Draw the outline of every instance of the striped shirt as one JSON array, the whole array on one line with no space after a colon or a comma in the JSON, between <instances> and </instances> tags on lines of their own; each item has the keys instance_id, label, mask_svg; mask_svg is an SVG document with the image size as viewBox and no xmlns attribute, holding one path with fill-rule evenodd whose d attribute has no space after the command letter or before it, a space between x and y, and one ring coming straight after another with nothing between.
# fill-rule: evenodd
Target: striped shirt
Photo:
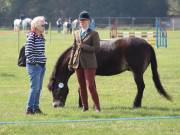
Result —
<instances>
[{"instance_id":1,"label":"striped shirt","mask_svg":"<svg viewBox=\"0 0 180 135\"><path fill-rule=\"evenodd\" d=\"M46 63L45 50L45 40L43 36L39 36L34 33L35 32L30 32L28 35L25 47L26 63L33 63L31 64L40 63Z\"/></svg>"}]
</instances>

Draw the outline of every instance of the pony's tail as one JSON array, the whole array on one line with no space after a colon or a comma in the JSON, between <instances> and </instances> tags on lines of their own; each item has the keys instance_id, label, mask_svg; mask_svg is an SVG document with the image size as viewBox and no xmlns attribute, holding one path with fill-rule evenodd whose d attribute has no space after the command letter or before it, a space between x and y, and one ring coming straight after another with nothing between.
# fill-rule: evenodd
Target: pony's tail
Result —
<instances>
[{"instance_id":1,"label":"pony's tail","mask_svg":"<svg viewBox=\"0 0 180 135\"><path fill-rule=\"evenodd\" d=\"M155 86L156 87L158 92L160 92L158 93L166 98L166 99L171 101L172 99L170 95L168 95L168 94L163 87L161 83L159 75L157 69L157 61L155 53L153 48L151 47L150 46L151 50L151 56L150 60L151 64L151 68L153 77L153 79Z\"/></svg>"}]
</instances>

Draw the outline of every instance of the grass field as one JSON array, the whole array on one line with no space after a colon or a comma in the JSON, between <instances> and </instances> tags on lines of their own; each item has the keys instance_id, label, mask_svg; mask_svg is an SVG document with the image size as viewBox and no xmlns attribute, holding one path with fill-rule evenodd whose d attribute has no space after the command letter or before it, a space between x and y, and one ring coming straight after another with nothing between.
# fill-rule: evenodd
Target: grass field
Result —
<instances>
[{"instance_id":1,"label":"grass field","mask_svg":"<svg viewBox=\"0 0 180 135\"><path fill-rule=\"evenodd\" d=\"M91 107L88 112L83 113L78 107L77 82L74 75L70 78L69 85L70 91L67 100L65 108L61 109L54 109L52 106L52 96L46 87L55 62L59 56L66 48L70 46L73 40L72 36L59 34L53 30L51 34L51 41L49 34L46 34L46 46L47 66L41 98L40 100L42 109L45 115L39 115L29 116L25 115L26 104L29 91L29 82L26 70L17 66L18 48L18 38L17 33L7 30L0 30L0 122L34 122L34 123L14 124L8 124L6 125L0 124L0 135L78 135L97 135L95 134L120 135L180 135L180 119L169 119L125 120L112 121L88 122L62 122L62 120L92 120L116 118L140 118L170 116L180 116L180 55L180 31L168 32L168 48L155 49L158 63L158 69L161 79L163 85L167 91L173 98L173 102L169 102L158 94L154 86L152 79L152 74L150 68L148 68L144 75L144 78L146 86L142 103L142 108L138 109L131 109L136 92L136 87L131 72L126 72L115 76L107 77L96 77L97 87L99 93L102 112L96 113ZM102 38L108 38L109 35L108 31L103 30L99 30L100 36ZM21 32L19 41L20 45L23 45L25 41L25 34ZM49 121L50 123L36 123L38 121ZM92 101L89 95L89 103L92 108ZM52 123L53 121L60 121L57 123Z\"/></svg>"}]
</instances>

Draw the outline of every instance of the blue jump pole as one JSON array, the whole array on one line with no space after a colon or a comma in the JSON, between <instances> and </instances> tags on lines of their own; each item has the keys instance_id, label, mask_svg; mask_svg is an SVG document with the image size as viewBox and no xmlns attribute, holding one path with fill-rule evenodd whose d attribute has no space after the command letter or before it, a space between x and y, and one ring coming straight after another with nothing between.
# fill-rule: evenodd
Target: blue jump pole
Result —
<instances>
[{"instance_id":1,"label":"blue jump pole","mask_svg":"<svg viewBox=\"0 0 180 135\"><path fill-rule=\"evenodd\" d=\"M168 48L167 47L167 34L166 30L162 28L160 22L160 18L156 18L156 46L157 48L162 47Z\"/></svg>"},{"instance_id":2,"label":"blue jump pole","mask_svg":"<svg viewBox=\"0 0 180 135\"><path fill-rule=\"evenodd\" d=\"M165 46L167 49L167 32L164 34L166 34L165 37L166 35L165 42L166 46Z\"/></svg>"}]
</instances>

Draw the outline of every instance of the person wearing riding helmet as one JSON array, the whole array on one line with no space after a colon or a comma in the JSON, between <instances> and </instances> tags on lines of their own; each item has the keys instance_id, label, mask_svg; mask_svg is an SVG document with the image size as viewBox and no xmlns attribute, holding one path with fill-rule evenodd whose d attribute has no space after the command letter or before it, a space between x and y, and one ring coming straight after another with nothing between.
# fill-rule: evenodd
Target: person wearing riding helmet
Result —
<instances>
[{"instance_id":1,"label":"person wearing riding helmet","mask_svg":"<svg viewBox=\"0 0 180 135\"><path fill-rule=\"evenodd\" d=\"M89 109L88 102L88 97L87 90L88 88L94 104L95 110L96 112L100 112L100 106L99 97L96 89L95 78L97 66L96 53L98 50L100 46L100 41L98 32L95 31L90 28L90 21L91 19L89 13L86 11L82 11L79 15L79 19L80 29L74 32L74 41L69 62L69 67L68 65L69 70L75 70L75 71L79 85L80 91L80 95L83 107L83 112L88 110Z\"/></svg>"}]
</instances>

